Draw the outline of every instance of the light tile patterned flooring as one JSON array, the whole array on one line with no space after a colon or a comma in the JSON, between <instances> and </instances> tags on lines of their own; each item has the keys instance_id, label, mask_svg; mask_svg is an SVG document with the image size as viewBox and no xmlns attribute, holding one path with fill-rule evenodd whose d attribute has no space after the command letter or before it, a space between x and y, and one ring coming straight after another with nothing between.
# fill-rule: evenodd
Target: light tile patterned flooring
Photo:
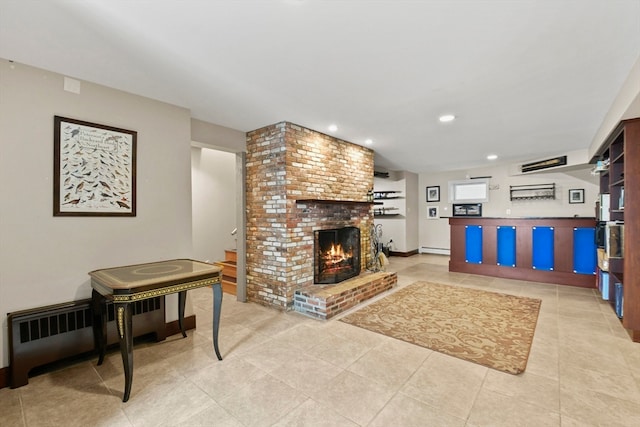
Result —
<instances>
[{"instance_id":1,"label":"light tile patterned flooring","mask_svg":"<svg viewBox=\"0 0 640 427\"><path fill-rule=\"evenodd\" d=\"M324 322L237 301L226 295L223 302L220 343L224 360L220 363L213 354L211 339L211 293L209 289L189 291L199 326L184 340L179 334L159 343L139 343L134 350L135 367L132 394L129 403L121 403L124 380L119 350L110 352L102 366L96 366L96 357L68 364L30 378L30 385L14 390L0 389L0 426L365 426L376 427L399 426L640 426L640 344L631 342L608 304L592 290L447 272L447 256L418 255L406 258L391 257L389 270L398 272L399 288L421 279L540 298L543 302L526 373L516 377L351 326L334 319Z\"/></svg>"}]
</instances>

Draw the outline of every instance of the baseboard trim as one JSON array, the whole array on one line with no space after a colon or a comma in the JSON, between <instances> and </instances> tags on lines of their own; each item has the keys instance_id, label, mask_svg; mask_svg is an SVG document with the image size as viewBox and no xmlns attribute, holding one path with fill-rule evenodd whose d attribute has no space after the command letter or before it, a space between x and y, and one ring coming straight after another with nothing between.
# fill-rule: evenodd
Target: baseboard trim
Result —
<instances>
[{"instance_id":1,"label":"baseboard trim","mask_svg":"<svg viewBox=\"0 0 640 427\"><path fill-rule=\"evenodd\" d=\"M411 251L405 252L400 252L390 251L389 255L392 256L408 257L411 256L418 254L418 249L416 249Z\"/></svg>"},{"instance_id":2,"label":"baseboard trim","mask_svg":"<svg viewBox=\"0 0 640 427\"><path fill-rule=\"evenodd\" d=\"M166 323L166 336L170 336L181 332L178 320ZM184 319L185 330L190 330L196 328L196 318L195 314L190 316L186 316Z\"/></svg>"},{"instance_id":3,"label":"baseboard trim","mask_svg":"<svg viewBox=\"0 0 640 427\"><path fill-rule=\"evenodd\" d=\"M7 367L2 367L4 368L0 368L0 389L4 388L9 386L9 380L8 382L9 372L9 368Z\"/></svg>"},{"instance_id":4,"label":"baseboard trim","mask_svg":"<svg viewBox=\"0 0 640 427\"><path fill-rule=\"evenodd\" d=\"M450 256L451 254L450 249L440 248L425 247L421 247L420 249L420 253L425 254L433 254L446 255Z\"/></svg>"}]
</instances>

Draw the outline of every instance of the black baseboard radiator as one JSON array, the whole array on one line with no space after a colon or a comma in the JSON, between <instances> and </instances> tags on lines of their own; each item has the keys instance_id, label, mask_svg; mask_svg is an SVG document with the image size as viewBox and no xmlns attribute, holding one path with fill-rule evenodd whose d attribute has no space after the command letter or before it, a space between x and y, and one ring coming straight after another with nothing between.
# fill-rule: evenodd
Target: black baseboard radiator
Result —
<instances>
[{"instance_id":1,"label":"black baseboard radiator","mask_svg":"<svg viewBox=\"0 0 640 427\"><path fill-rule=\"evenodd\" d=\"M76 301L15 312L7 314L8 324L10 363L10 387L15 388L28 384L28 374L34 368L86 353L95 351L95 343L93 329L94 316L90 299ZM134 337L154 333L158 341L166 339L165 300L162 296L133 303L133 327ZM107 345L118 343L118 338L115 321L115 311L112 303L107 304Z\"/></svg>"}]
</instances>

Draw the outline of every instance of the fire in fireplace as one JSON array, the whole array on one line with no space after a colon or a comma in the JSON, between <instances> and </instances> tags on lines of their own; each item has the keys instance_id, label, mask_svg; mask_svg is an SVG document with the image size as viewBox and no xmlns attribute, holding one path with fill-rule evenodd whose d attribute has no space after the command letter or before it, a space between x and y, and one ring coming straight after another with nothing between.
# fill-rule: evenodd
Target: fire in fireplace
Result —
<instances>
[{"instance_id":1,"label":"fire in fireplace","mask_svg":"<svg viewBox=\"0 0 640 427\"><path fill-rule=\"evenodd\" d=\"M360 274L360 231L358 227L344 227L339 229L319 230L314 232L314 282L317 284L335 284Z\"/></svg>"}]
</instances>

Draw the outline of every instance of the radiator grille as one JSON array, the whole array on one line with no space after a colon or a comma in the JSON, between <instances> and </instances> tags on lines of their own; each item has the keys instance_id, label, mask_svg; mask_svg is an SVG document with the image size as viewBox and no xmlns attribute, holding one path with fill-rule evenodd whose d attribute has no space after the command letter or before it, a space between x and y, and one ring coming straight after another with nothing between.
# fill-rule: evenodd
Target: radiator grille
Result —
<instances>
[{"instance_id":1,"label":"radiator grille","mask_svg":"<svg viewBox=\"0 0 640 427\"><path fill-rule=\"evenodd\" d=\"M134 316L140 314L146 313L155 310L159 310L161 307L161 297L157 297L149 299L133 302L133 310L132 312ZM115 308L113 304L109 303L107 307L107 314L109 323L115 319Z\"/></svg>"},{"instance_id":2,"label":"radiator grille","mask_svg":"<svg viewBox=\"0 0 640 427\"><path fill-rule=\"evenodd\" d=\"M28 373L32 368L95 350L95 344L93 331L94 317L91 299L78 301L8 313L9 347L11 382L12 389L28 384ZM166 336L166 329L164 309L164 296L131 303L133 318L133 337L154 333L157 340L163 340ZM107 303L107 345L119 342L115 322L115 309L113 303Z\"/></svg>"},{"instance_id":3,"label":"radiator grille","mask_svg":"<svg viewBox=\"0 0 640 427\"><path fill-rule=\"evenodd\" d=\"M58 314L25 321L19 322L20 340L20 344L84 328L91 328L93 325L93 313L90 307L80 308ZM160 297L134 302L132 312L134 316L140 314L160 309L161 304ZM109 303L107 307L107 314L109 323L115 319L115 309L113 304Z\"/></svg>"},{"instance_id":4,"label":"radiator grille","mask_svg":"<svg viewBox=\"0 0 640 427\"><path fill-rule=\"evenodd\" d=\"M24 343L84 328L93 326L92 316L92 312L89 308L81 309L28 321L19 322L20 338L20 344Z\"/></svg>"}]
</instances>

